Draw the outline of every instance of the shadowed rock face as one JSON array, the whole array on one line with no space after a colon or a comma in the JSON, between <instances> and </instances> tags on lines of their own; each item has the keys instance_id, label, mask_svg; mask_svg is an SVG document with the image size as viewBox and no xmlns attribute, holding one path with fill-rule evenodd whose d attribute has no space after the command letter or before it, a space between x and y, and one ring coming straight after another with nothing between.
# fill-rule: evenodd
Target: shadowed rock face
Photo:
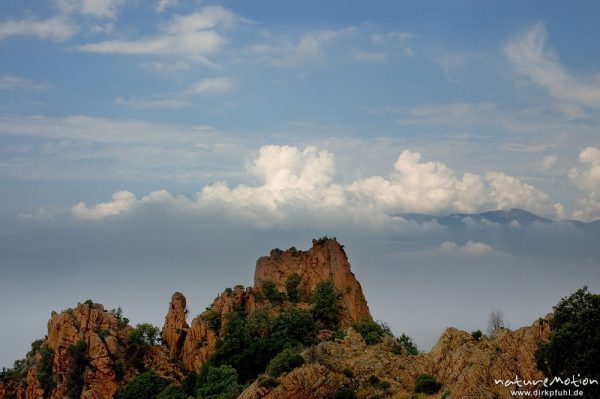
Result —
<instances>
[{"instance_id":1,"label":"shadowed rock face","mask_svg":"<svg viewBox=\"0 0 600 399\"><path fill-rule=\"evenodd\" d=\"M303 299L307 301L310 294L321 281L331 280L336 289L340 294L341 315L342 327L347 327L356 321L364 319L372 319L366 300L363 294L361 286L350 269L350 265L346 254L341 245L334 238L325 240L312 240L312 247L307 251L301 251L290 249L285 251L273 250L269 257L262 257L258 259L254 278L254 290L260 289L261 282L268 280L273 281L279 290L285 292L285 285L288 278L295 273L299 275L301 279L299 290Z\"/></svg>"}]
</instances>

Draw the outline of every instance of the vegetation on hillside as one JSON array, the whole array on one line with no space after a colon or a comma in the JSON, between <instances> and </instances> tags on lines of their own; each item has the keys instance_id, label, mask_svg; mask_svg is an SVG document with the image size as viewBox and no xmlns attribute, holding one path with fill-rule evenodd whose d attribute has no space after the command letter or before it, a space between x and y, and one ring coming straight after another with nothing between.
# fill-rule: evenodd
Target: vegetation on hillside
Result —
<instances>
[{"instance_id":1,"label":"vegetation on hillside","mask_svg":"<svg viewBox=\"0 0 600 399\"><path fill-rule=\"evenodd\" d=\"M549 322L551 331L549 341L539 343L535 356L538 368L548 377L572 378L574 376L581 379L586 378L600 380L600 332L600 295L590 293L587 287L583 287L568 297L562 299L554 308L554 313ZM582 387L585 397L600 397L600 386L596 384Z\"/></svg>"}]
</instances>

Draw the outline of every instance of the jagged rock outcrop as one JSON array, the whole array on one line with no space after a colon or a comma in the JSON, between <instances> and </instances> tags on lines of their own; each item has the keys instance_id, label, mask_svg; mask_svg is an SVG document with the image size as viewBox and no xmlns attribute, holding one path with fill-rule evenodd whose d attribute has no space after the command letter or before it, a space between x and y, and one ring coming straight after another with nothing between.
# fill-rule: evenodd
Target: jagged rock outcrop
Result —
<instances>
[{"instance_id":1,"label":"jagged rock outcrop","mask_svg":"<svg viewBox=\"0 0 600 399\"><path fill-rule=\"evenodd\" d=\"M124 341L129 331L127 325L122 323L117 316L104 310L103 306L99 304L85 303L61 313L53 312L48 323L48 334L46 343L54 352L52 371L56 378L56 388L52 390L50 398L62 398L66 390L68 381L68 374L71 367L71 357L69 347L83 341L86 345L86 357L89 364L86 368L83 376L84 386L81 398L111 399L119 386L115 372L114 359L121 358L125 355L124 348L120 343ZM28 382L27 399L39 398L39 390L32 391L36 384L29 380L36 377L28 374Z\"/></svg>"},{"instance_id":2,"label":"jagged rock outcrop","mask_svg":"<svg viewBox=\"0 0 600 399\"><path fill-rule=\"evenodd\" d=\"M184 295L176 291L172 296L167 315L165 316L165 320L161 335L162 341L169 350L169 354L171 358L175 358L179 356L183 347L189 326L186 321L187 312L186 299Z\"/></svg>"},{"instance_id":3,"label":"jagged rock outcrop","mask_svg":"<svg viewBox=\"0 0 600 399\"><path fill-rule=\"evenodd\" d=\"M359 334L349 329L344 339L333 342L324 342L302 353L308 363L280 377L276 388L261 387L258 381L249 386L238 399L273 399L277 398L300 399L316 399L330 396L343 386L349 386L360 391L362 397L385 392L411 397L417 376L426 373L432 375L443 385L440 392L449 392L447 399L468 397L506 399L511 398L510 388L494 384L494 379L512 380L516 375L523 379L539 380L544 377L535 365L534 354L537 343L548 337L549 330L547 321L539 320L530 326L513 331L507 329L500 331L494 338L482 338L479 342L468 333L451 327L444 332L431 352L414 355L397 355L391 352L392 342L385 339L379 344L367 346ZM370 382L372 375L387 383L388 389Z\"/></svg>"},{"instance_id":4,"label":"jagged rock outcrop","mask_svg":"<svg viewBox=\"0 0 600 399\"><path fill-rule=\"evenodd\" d=\"M262 282L268 280L273 281L279 290L285 292L287 279L296 272L301 278L298 289L307 302L309 297L320 281L331 280L334 286L340 294L341 315L342 327L347 327L356 321L364 319L372 319L366 300L363 294L361 286L350 269L350 265L346 254L342 246L334 239L312 240L312 247L307 251L300 251L292 248L285 251L273 250L269 256L259 258L256 264L256 269L254 277L254 290L260 289Z\"/></svg>"},{"instance_id":5,"label":"jagged rock outcrop","mask_svg":"<svg viewBox=\"0 0 600 399\"><path fill-rule=\"evenodd\" d=\"M256 304L251 287L245 288L242 286L236 286L235 288L226 290L218 296L207 310L192 320L191 326L188 330L183 343L181 354L181 360L183 365L189 370L199 370L202 365L215 352L219 332L223 329L226 319L226 315L236 309L241 309L246 313L250 313L256 309Z\"/></svg>"}]
</instances>

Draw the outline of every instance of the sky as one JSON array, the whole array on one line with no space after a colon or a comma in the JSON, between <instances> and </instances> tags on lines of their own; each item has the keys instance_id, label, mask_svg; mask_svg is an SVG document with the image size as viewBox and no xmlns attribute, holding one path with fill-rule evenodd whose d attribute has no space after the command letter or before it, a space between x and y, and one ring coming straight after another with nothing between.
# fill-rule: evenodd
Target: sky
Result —
<instances>
[{"instance_id":1,"label":"sky","mask_svg":"<svg viewBox=\"0 0 600 399\"><path fill-rule=\"evenodd\" d=\"M567 223L509 227L475 222L461 231L433 223L418 224L393 216L409 212L440 215L520 208L554 220L591 222L600 219L600 54L597 50L599 3L548 1L336 1L64 0L5 0L0 11L0 316L0 366L7 366L26 353L30 342L44 335L49 314L90 298L111 308L122 306L130 320L161 325L172 291L184 292L192 314L199 314L224 287L251 283L255 260L275 247L308 249L312 237L335 236L344 244L375 318L386 321L396 333L406 332L426 351L445 328L484 329L489 311L500 309L514 328L526 325L549 312L559 299L587 283L592 291L600 288L599 230L580 230Z\"/></svg>"}]
</instances>

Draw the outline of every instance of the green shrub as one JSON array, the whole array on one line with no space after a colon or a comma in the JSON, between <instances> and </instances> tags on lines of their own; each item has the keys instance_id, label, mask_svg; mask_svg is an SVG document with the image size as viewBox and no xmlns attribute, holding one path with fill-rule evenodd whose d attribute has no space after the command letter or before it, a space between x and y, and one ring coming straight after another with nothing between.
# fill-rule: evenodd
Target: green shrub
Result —
<instances>
[{"instance_id":1,"label":"green shrub","mask_svg":"<svg viewBox=\"0 0 600 399\"><path fill-rule=\"evenodd\" d=\"M292 306L275 317L272 327L272 335L274 340L280 342L284 346L294 346L298 344L309 346L315 343L317 332L316 325L312 315L309 311L303 310Z\"/></svg>"},{"instance_id":2,"label":"green shrub","mask_svg":"<svg viewBox=\"0 0 600 399\"><path fill-rule=\"evenodd\" d=\"M124 364L122 359L116 359L114 362L114 370L117 381L122 381L125 375L125 369Z\"/></svg>"},{"instance_id":3,"label":"green shrub","mask_svg":"<svg viewBox=\"0 0 600 399\"><path fill-rule=\"evenodd\" d=\"M296 273L294 273L288 277L286 281L286 286L287 296L290 302L295 303L299 302L300 298L298 287L301 281L300 276Z\"/></svg>"},{"instance_id":4,"label":"green shrub","mask_svg":"<svg viewBox=\"0 0 600 399\"><path fill-rule=\"evenodd\" d=\"M54 355L54 351L45 344L40 350L41 354L41 359L37 367L37 372L36 376L40 386L44 391L45 395L48 395L55 386L55 384L52 373L52 366Z\"/></svg>"},{"instance_id":5,"label":"green shrub","mask_svg":"<svg viewBox=\"0 0 600 399\"><path fill-rule=\"evenodd\" d=\"M87 300L83 303L89 306L94 306L94 304L93 300L89 299Z\"/></svg>"},{"instance_id":6,"label":"green shrub","mask_svg":"<svg viewBox=\"0 0 600 399\"><path fill-rule=\"evenodd\" d=\"M482 338L483 334L481 330L476 330L472 332L471 331L471 336L477 341L478 341Z\"/></svg>"},{"instance_id":7,"label":"green shrub","mask_svg":"<svg viewBox=\"0 0 600 399\"><path fill-rule=\"evenodd\" d=\"M328 280L319 282L313 294L313 304L312 313L315 320L319 322L323 328L332 329L337 329L340 320L339 309L337 302L337 295L332 281Z\"/></svg>"},{"instance_id":8,"label":"green shrub","mask_svg":"<svg viewBox=\"0 0 600 399\"><path fill-rule=\"evenodd\" d=\"M351 368L345 368L342 370L342 374L346 376L348 378L354 378L354 374Z\"/></svg>"},{"instance_id":9,"label":"green shrub","mask_svg":"<svg viewBox=\"0 0 600 399\"><path fill-rule=\"evenodd\" d=\"M136 377L120 389L115 396L115 399L156 399L159 394L169 385L168 381L162 378L153 371L148 371Z\"/></svg>"},{"instance_id":10,"label":"green shrub","mask_svg":"<svg viewBox=\"0 0 600 399\"><path fill-rule=\"evenodd\" d=\"M356 323L352 324L352 328L362 336L365 341L366 345L372 345L381 342L381 338L386 335L381 325L374 321L368 319L364 319Z\"/></svg>"},{"instance_id":11,"label":"green shrub","mask_svg":"<svg viewBox=\"0 0 600 399\"><path fill-rule=\"evenodd\" d=\"M554 308L554 313L550 321L550 336L548 341L539 343L535 355L538 368L549 378L575 376L579 375L583 378L600 380L600 330L600 295L589 293L587 287L583 287L568 297L562 299ZM600 385L588 385L583 389L586 397L600 397Z\"/></svg>"},{"instance_id":12,"label":"green shrub","mask_svg":"<svg viewBox=\"0 0 600 399\"><path fill-rule=\"evenodd\" d=\"M276 378L275 378L271 376L266 376L264 375L259 377L258 382L258 386L261 387L273 388L280 384L279 383Z\"/></svg>"},{"instance_id":13,"label":"green shrub","mask_svg":"<svg viewBox=\"0 0 600 399\"><path fill-rule=\"evenodd\" d=\"M391 352L397 355L418 355L418 349L416 345L415 345L410 337L403 333L401 336L396 338L391 348Z\"/></svg>"},{"instance_id":14,"label":"green shrub","mask_svg":"<svg viewBox=\"0 0 600 399\"><path fill-rule=\"evenodd\" d=\"M67 350L70 360L70 366L67 377L66 392L66 397L73 399L79 399L83 390L84 382L83 378L85 370L89 363L86 355L87 345L85 341L80 341L75 344L69 346Z\"/></svg>"},{"instance_id":15,"label":"green shrub","mask_svg":"<svg viewBox=\"0 0 600 399\"><path fill-rule=\"evenodd\" d=\"M210 397L218 397L229 394L236 395L241 391L241 386L237 383L238 377L236 370L232 367L228 365L222 365L218 367L208 367L201 378L197 393L201 398Z\"/></svg>"},{"instance_id":16,"label":"green shrub","mask_svg":"<svg viewBox=\"0 0 600 399\"><path fill-rule=\"evenodd\" d=\"M296 353L290 349L285 349L274 357L269 363L267 367L267 373L273 377L277 377L283 373L288 372L301 365L304 363L304 358L300 354Z\"/></svg>"},{"instance_id":17,"label":"green shrub","mask_svg":"<svg viewBox=\"0 0 600 399\"><path fill-rule=\"evenodd\" d=\"M341 388L337 390L335 394L330 398L332 399L357 399L357 397L356 393L352 388L348 387L341 387Z\"/></svg>"},{"instance_id":18,"label":"green shrub","mask_svg":"<svg viewBox=\"0 0 600 399\"><path fill-rule=\"evenodd\" d=\"M213 310L209 310L202 315L202 319L206 322L208 328L217 334L219 333L221 322L221 316L217 311Z\"/></svg>"},{"instance_id":19,"label":"green shrub","mask_svg":"<svg viewBox=\"0 0 600 399\"><path fill-rule=\"evenodd\" d=\"M156 398L157 399L187 399L188 397L187 393L180 387L174 384L171 384L165 388Z\"/></svg>"},{"instance_id":20,"label":"green shrub","mask_svg":"<svg viewBox=\"0 0 600 399\"><path fill-rule=\"evenodd\" d=\"M286 297L284 293L278 291L276 285L273 281L269 280L265 280L260 283L265 296L269 301L277 304L281 303L285 301Z\"/></svg>"},{"instance_id":21,"label":"green shrub","mask_svg":"<svg viewBox=\"0 0 600 399\"><path fill-rule=\"evenodd\" d=\"M442 385L432 376L428 374L420 374L416 379L414 393L424 393L428 395L434 394L438 392Z\"/></svg>"},{"instance_id":22,"label":"green shrub","mask_svg":"<svg viewBox=\"0 0 600 399\"><path fill-rule=\"evenodd\" d=\"M369 377L369 383L372 385L377 385L380 381L379 377L375 376L376 375L372 375L370 376Z\"/></svg>"},{"instance_id":23,"label":"green shrub","mask_svg":"<svg viewBox=\"0 0 600 399\"><path fill-rule=\"evenodd\" d=\"M141 346L146 345L155 345L158 343L160 335L160 329L148 323L143 323L138 325L127 335L127 343L131 345Z\"/></svg>"}]
</instances>

